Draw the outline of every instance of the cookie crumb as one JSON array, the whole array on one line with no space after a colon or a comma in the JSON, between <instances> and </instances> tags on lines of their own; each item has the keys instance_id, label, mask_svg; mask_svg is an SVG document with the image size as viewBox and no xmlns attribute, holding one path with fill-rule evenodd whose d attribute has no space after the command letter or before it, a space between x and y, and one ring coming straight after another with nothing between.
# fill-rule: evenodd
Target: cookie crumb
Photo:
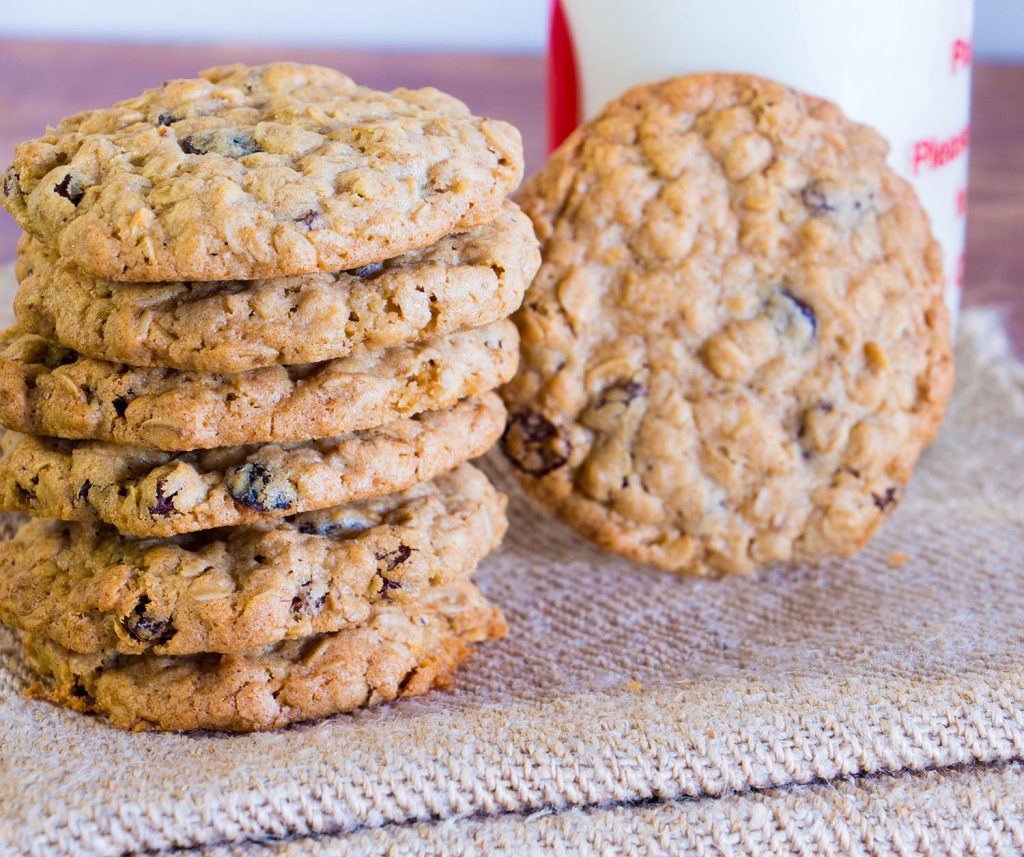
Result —
<instances>
[{"instance_id":1,"label":"cookie crumb","mask_svg":"<svg viewBox=\"0 0 1024 857\"><path fill-rule=\"evenodd\" d=\"M638 693L642 691L642 684L635 680L631 679L627 681L626 686L627 690L631 693Z\"/></svg>"},{"instance_id":2,"label":"cookie crumb","mask_svg":"<svg viewBox=\"0 0 1024 857\"><path fill-rule=\"evenodd\" d=\"M910 559L909 555L903 552L895 552L889 555L888 561L891 566L899 566L905 563Z\"/></svg>"}]
</instances>

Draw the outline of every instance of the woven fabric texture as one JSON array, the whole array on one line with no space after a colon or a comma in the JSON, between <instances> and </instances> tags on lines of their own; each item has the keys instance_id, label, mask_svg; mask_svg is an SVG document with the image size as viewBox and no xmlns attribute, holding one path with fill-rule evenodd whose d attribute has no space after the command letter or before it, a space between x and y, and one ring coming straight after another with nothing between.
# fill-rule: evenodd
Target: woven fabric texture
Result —
<instances>
[{"instance_id":1,"label":"woven fabric texture","mask_svg":"<svg viewBox=\"0 0 1024 857\"><path fill-rule=\"evenodd\" d=\"M904 504L869 548L855 558L722 581L677 579L601 553L525 502L497 456L487 462L496 480L512 494L510 535L478 575L484 591L507 611L512 633L500 643L483 646L460 674L456 690L273 733L246 736L131 734L20 695L29 676L12 633L0 630L0 853L113 855L137 850L193 849L200 853L246 853L269 839L296 839L293 854L348 847L404 853L404 840L447 854L517 842L568 849L626 838L635 850L701 850L705 841L745 854L754 842L809 836L843 854L847 843L883 842L925 851L922 829L964 826L1020 845L1021 774L1013 763L981 770L969 766L1024 759L1024 558L1024 368L1013 362L995 317L970 313L963 318L958 360L960 383L943 431L923 460ZM954 773L888 777L878 773L951 768ZM907 817L884 823L885 805ZM694 841L675 838L693 822ZM837 785L794 786L860 777Z\"/></svg>"},{"instance_id":2,"label":"woven fabric texture","mask_svg":"<svg viewBox=\"0 0 1024 857\"><path fill-rule=\"evenodd\" d=\"M551 854L580 855L740 855L784 857L800 855L1008 855L1024 853L1024 765L1009 763L969 768L957 768L846 778L825 784L785 786L764 791L732 793L719 799L669 801L466 819L368 829L345 835L312 837L276 843L221 846L185 852L196 857L325 857L342 854L465 857L469 855L505 854L526 857Z\"/></svg>"}]
</instances>

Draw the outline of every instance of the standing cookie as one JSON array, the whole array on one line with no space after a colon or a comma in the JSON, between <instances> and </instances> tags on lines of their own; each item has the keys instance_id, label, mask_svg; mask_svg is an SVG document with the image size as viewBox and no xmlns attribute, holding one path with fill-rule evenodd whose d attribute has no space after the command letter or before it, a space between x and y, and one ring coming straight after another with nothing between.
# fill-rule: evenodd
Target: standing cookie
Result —
<instances>
[{"instance_id":1,"label":"standing cookie","mask_svg":"<svg viewBox=\"0 0 1024 857\"><path fill-rule=\"evenodd\" d=\"M887 144L873 131L848 120L835 106L768 81L741 75L713 74L680 78L632 90L574 133L524 188L518 201L533 220L542 244L543 264L517 317L524 354L518 376L504 389L510 416L503 444L531 494L601 546L682 574L744 573L764 564L849 553L862 546L895 505L916 461L937 430L952 383L952 363L938 249L915 194L886 165Z\"/></svg>"}]
</instances>

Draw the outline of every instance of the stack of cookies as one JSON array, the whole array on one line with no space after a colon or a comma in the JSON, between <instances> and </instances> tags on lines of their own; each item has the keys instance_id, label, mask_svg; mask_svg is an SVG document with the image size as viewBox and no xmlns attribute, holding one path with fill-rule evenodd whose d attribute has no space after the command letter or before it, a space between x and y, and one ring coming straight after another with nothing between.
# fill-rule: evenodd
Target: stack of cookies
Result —
<instances>
[{"instance_id":1,"label":"stack of cookies","mask_svg":"<svg viewBox=\"0 0 1024 857\"><path fill-rule=\"evenodd\" d=\"M17 326L0 343L0 422L6 428L0 461L0 506L32 516L0 548L0 619L21 631L40 695L128 728L262 730L425 691L444 682L472 643L501 635L504 621L468 579L480 560L498 544L507 525L503 497L466 461L486 451L504 431L505 411L493 391L517 370L518 336L508 316L518 307L540 260L531 223L506 197L522 178L519 133L505 123L475 117L459 102L433 89L376 93L327 68L281 64L213 69L102 110L80 113L19 148L3 182L3 203L25 229L18 256Z\"/></svg>"}]
</instances>

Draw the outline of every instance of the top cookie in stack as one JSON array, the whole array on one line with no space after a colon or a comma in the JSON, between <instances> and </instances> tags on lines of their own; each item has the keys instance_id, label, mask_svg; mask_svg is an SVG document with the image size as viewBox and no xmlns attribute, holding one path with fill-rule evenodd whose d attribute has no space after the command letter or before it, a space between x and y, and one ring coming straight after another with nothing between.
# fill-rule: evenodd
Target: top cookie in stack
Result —
<instances>
[{"instance_id":1,"label":"top cookie in stack","mask_svg":"<svg viewBox=\"0 0 1024 857\"><path fill-rule=\"evenodd\" d=\"M237 65L207 70L196 79L172 81L108 109L87 111L65 119L44 137L21 144L3 182L4 204L28 233L87 274L112 280L143 281L250 279L339 271L377 262L432 243L449 234L493 220L523 175L519 133L507 123L474 117L462 103L434 89L379 92L357 85L346 76L327 68L278 63L255 68Z\"/></svg>"},{"instance_id":2,"label":"top cookie in stack","mask_svg":"<svg viewBox=\"0 0 1024 857\"><path fill-rule=\"evenodd\" d=\"M504 410L492 390L515 374L519 339L507 316L517 308L540 260L530 221L505 197L521 180L519 132L504 122L474 117L462 103L434 89L374 92L327 68L280 64L216 68L105 109L80 113L19 148L3 182L3 204L27 231L19 245L16 325L0 341L0 421L7 430L0 459L0 507L56 521L31 521L0 548L0 619L22 630L29 659L47 684L39 691L73 708L104 713L117 725L139 728L268 728L428 689L444 680L472 641L500 635L503 621L467 578L505 531L504 500L466 461L493 445L504 428Z\"/></svg>"}]
</instances>

